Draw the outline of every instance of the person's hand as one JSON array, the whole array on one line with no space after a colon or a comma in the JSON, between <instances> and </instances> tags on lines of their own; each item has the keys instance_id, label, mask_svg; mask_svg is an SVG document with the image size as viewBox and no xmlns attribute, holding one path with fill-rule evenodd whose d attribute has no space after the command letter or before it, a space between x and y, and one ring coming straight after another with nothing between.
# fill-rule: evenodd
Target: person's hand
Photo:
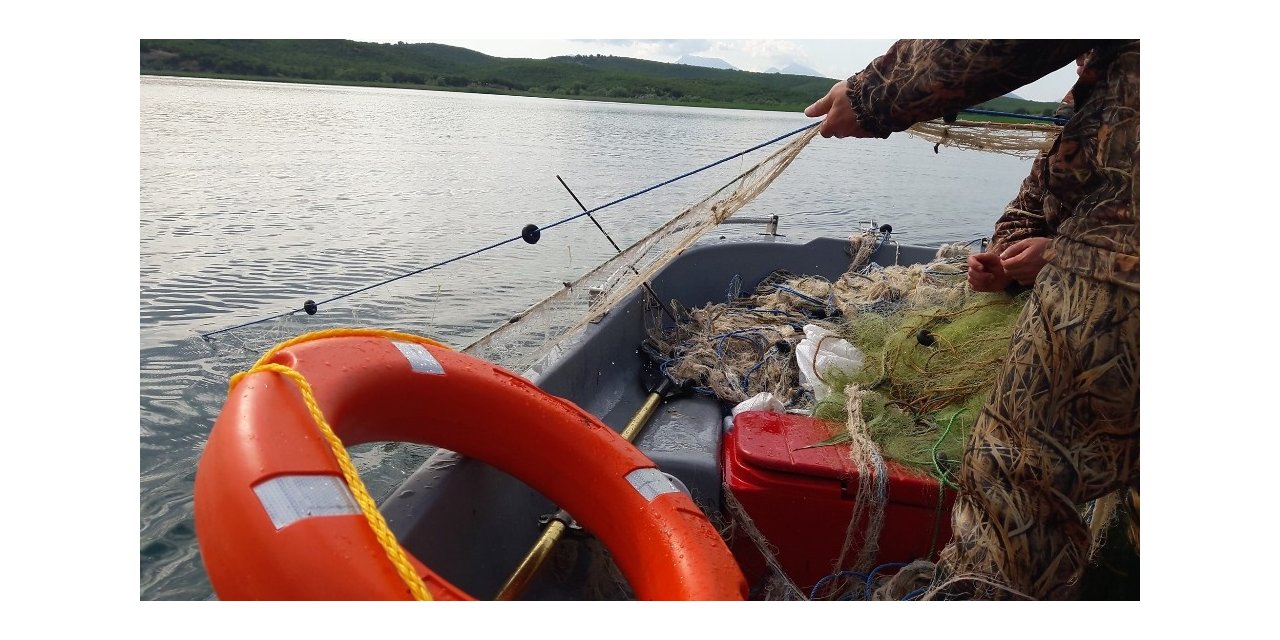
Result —
<instances>
[{"instance_id":1,"label":"person's hand","mask_svg":"<svg viewBox=\"0 0 1280 640\"><path fill-rule=\"evenodd\" d=\"M837 82L828 93L805 109L804 114L809 117L827 116L818 130L824 138L834 137L838 138L853 137L872 137L860 125L857 117L853 110L847 95L848 88L848 80Z\"/></svg>"},{"instance_id":2,"label":"person's hand","mask_svg":"<svg viewBox=\"0 0 1280 640\"><path fill-rule=\"evenodd\" d=\"M970 254L967 261L968 267L968 282L971 288L977 291L988 292L995 292L1002 291L1010 284L1011 280L1005 272L999 256L992 253Z\"/></svg>"},{"instance_id":3,"label":"person's hand","mask_svg":"<svg viewBox=\"0 0 1280 640\"><path fill-rule=\"evenodd\" d=\"M1034 237L1021 240L1011 245L1002 252L999 257L1005 274L1012 280L1022 285L1029 285L1033 284L1039 271L1047 263L1043 255L1049 243L1049 239L1042 237Z\"/></svg>"}]
</instances>

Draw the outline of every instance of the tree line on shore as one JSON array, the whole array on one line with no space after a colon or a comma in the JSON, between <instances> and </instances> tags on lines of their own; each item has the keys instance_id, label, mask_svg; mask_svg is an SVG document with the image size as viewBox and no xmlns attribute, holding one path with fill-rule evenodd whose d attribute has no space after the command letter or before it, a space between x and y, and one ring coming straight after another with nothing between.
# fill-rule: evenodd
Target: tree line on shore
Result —
<instances>
[{"instance_id":1,"label":"tree line on shore","mask_svg":"<svg viewBox=\"0 0 1280 640\"><path fill-rule=\"evenodd\" d=\"M345 40L140 40L140 71L145 74L176 75L354 85L364 85L681 105L731 107L798 112L828 90L835 79L775 73L762 73L665 63L614 56L592 55L564 56L545 59L501 58L459 47L430 43L374 43ZM984 105L988 109L1031 114L1052 113L1056 104L1001 98Z\"/></svg>"}]
</instances>

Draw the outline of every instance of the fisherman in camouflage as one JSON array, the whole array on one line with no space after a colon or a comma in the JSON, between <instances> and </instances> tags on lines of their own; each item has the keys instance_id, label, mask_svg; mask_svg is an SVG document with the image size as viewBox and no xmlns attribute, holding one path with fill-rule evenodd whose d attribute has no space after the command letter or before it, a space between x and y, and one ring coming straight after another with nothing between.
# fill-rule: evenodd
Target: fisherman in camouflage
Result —
<instances>
[{"instance_id":1,"label":"fisherman in camouflage","mask_svg":"<svg viewBox=\"0 0 1280 640\"><path fill-rule=\"evenodd\" d=\"M975 254L968 258L968 281L972 288L979 291L992 292L1015 286L1030 286L1046 262L1043 255L1058 221L1046 219L1044 208L1045 187L1044 175L1050 152L1045 148L1034 160L1030 174L1024 180L1017 194L1006 206L995 226L990 245L984 254ZM1063 98L1053 115L1067 120L1074 113L1074 95L1069 91ZM1082 76L1089 54L1085 53L1077 58L1077 73ZM999 276L1002 270L1012 285Z\"/></svg>"},{"instance_id":2,"label":"fisherman in camouflage","mask_svg":"<svg viewBox=\"0 0 1280 640\"><path fill-rule=\"evenodd\" d=\"M953 116L957 111L1015 90L1092 51L1072 92L1076 110L1051 148L1035 162L1025 207L1012 207L1035 215L1001 217L996 238L1007 246L1030 237L1050 237L1028 302L1015 327L1008 356L966 448L959 476L960 490L952 515L953 540L942 552L925 597L1075 599L1087 561L1091 536L1080 514L1081 505L1117 491L1127 492L1134 523L1139 473L1139 47L1138 41L914 41L899 41L857 75L839 83L804 112L811 117L826 116L820 130L824 137L885 137L921 121ZM997 260L977 276L985 288L1014 281Z\"/></svg>"}]
</instances>

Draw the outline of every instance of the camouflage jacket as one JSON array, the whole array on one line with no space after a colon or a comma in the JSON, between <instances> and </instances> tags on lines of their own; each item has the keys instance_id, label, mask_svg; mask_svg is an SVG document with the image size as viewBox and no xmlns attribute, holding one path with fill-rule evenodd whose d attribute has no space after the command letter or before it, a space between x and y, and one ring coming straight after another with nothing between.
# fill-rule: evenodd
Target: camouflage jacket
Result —
<instances>
[{"instance_id":1,"label":"camouflage jacket","mask_svg":"<svg viewBox=\"0 0 1280 640\"><path fill-rule=\"evenodd\" d=\"M862 128L882 138L918 122L954 114L959 110L1006 94L1066 65L1082 53L1094 51L1071 92L1076 110L1051 148L1036 159L1030 175L997 224L996 241L1005 245L1027 236L1054 236L1045 257L1050 263L1085 276L1135 290L1139 287L1139 41L1081 41L906 40L898 42L849 81L849 100Z\"/></svg>"}]
</instances>

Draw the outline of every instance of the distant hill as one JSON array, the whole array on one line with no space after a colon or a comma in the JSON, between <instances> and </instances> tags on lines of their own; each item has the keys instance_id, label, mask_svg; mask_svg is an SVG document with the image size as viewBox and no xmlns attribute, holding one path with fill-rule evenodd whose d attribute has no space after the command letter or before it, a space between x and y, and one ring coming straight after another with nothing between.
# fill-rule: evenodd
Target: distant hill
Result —
<instances>
[{"instance_id":1,"label":"distant hill","mask_svg":"<svg viewBox=\"0 0 1280 640\"><path fill-rule=\"evenodd\" d=\"M676 62L676 64L681 64L711 68L737 70L735 66L719 58L707 58L685 54L681 56Z\"/></svg>"},{"instance_id":2,"label":"distant hill","mask_svg":"<svg viewBox=\"0 0 1280 640\"><path fill-rule=\"evenodd\" d=\"M1045 102L1031 101L1012 97L1008 95L975 106L975 108L1007 113L1052 116L1060 104L1057 102Z\"/></svg>"},{"instance_id":3,"label":"distant hill","mask_svg":"<svg viewBox=\"0 0 1280 640\"><path fill-rule=\"evenodd\" d=\"M463 48L431 43L371 43L346 40L140 40L140 71L144 74L171 75L348 85L361 85L677 105L799 111L829 91L833 80L815 75L794 75L790 72L762 73L598 55L558 56L546 60L496 57ZM1020 106L1032 113L1044 103L1027 103L997 110L1011 111Z\"/></svg>"},{"instance_id":4,"label":"distant hill","mask_svg":"<svg viewBox=\"0 0 1280 640\"><path fill-rule=\"evenodd\" d=\"M770 68L765 73L778 73L804 76L815 77L823 77L823 74L803 65L796 63L790 63L781 68Z\"/></svg>"},{"instance_id":5,"label":"distant hill","mask_svg":"<svg viewBox=\"0 0 1280 640\"><path fill-rule=\"evenodd\" d=\"M380 86L651 103L798 111L831 88L829 80L712 68L599 55L561 56L543 60L493 57L466 49L436 44L385 44L338 40L140 40L140 65L141 73L281 81Z\"/></svg>"}]
</instances>

